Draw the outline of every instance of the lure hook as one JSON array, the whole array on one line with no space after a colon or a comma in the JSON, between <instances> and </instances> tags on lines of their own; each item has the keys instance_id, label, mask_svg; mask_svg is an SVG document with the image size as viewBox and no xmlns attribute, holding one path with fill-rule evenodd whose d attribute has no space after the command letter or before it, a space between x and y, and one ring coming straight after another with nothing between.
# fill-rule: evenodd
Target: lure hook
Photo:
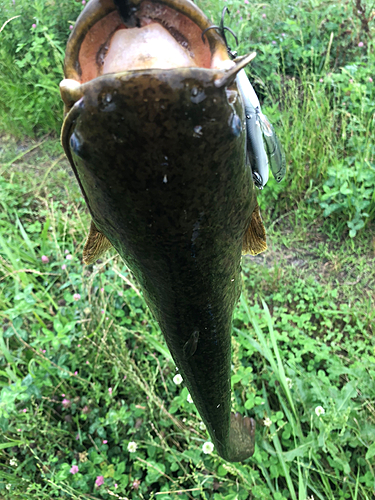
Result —
<instances>
[{"instance_id":1,"label":"lure hook","mask_svg":"<svg viewBox=\"0 0 375 500\"><path fill-rule=\"evenodd\" d=\"M224 41L227 48L228 54L233 58L237 57L237 53L236 51L232 51L228 43L225 33L225 31L228 31L234 38L237 46L238 44L238 39L236 35L229 27L225 26L224 25L224 18L226 13L230 14L229 10L227 6L225 6L222 11L221 17L221 21L219 26L214 25L207 28L202 31L202 40L205 44L205 40L204 36L206 32L212 29L216 29L222 37Z\"/></svg>"}]
</instances>

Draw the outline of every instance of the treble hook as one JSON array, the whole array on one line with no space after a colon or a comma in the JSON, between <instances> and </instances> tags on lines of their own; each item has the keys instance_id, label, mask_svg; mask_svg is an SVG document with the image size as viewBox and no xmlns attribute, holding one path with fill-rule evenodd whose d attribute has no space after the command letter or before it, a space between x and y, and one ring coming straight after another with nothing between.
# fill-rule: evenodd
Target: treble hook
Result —
<instances>
[{"instance_id":1,"label":"treble hook","mask_svg":"<svg viewBox=\"0 0 375 500\"><path fill-rule=\"evenodd\" d=\"M222 37L224 41L227 48L228 54L233 58L237 57L237 53L236 51L232 51L229 45L225 34L225 30L232 34L236 42L236 45L238 45L238 39L235 33L228 27L224 26L224 18L227 11L229 15L230 14L229 10L227 6L225 6L222 11L221 17L221 21L219 26L214 25L207 28L203 30L201 35L203 43L205 43L205 39L204 36L206 32L212 29L216 29Z\"/></svg>"}]
</instances>

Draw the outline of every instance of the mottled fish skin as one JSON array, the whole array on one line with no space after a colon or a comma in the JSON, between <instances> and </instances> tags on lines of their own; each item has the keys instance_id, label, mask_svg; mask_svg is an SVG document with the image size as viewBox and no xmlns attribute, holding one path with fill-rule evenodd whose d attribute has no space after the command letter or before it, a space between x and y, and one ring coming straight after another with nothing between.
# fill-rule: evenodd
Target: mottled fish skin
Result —
<instances>
[{"instance_id":1,"label":"mottled fish skin","mask_svg":"<svg viewBox=\"0 0 375 500\"><path fill-rule=\"evenodd\" d=\"M243 240L257 205L251 170L246 163L246 137L244 108L241 99L233 99L233 92L238 90L233 82L230 101L225 86L217 86L217 77L209 70L198 68L162 70L146 70L104 75L81 85L79 99L68 112L62 129L62 142L90 210L95 228L107 238L133 272L141 287L147 303L158 322L174 360L205 424L218 453L230 462L243 460L254 454L255 424L253 420L231 412L231 326L233 311L241 290L240 263Z\"/></svg>"}]
</instances>

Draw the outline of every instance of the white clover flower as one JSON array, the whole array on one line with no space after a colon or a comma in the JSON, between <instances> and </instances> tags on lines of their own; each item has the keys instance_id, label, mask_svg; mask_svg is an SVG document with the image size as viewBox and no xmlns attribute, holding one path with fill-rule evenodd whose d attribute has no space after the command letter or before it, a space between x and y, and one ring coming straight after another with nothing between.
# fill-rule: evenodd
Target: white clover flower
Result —
<instances>
[{"instance_id":1,"label":"white clover flower","mask_svg":"<svg viewBox=\"0 0 375 500\"><path fill-rule=\"evenodd\" d=\"M212 442L208 441L203 444L202 449L204 454L211 454L214 448L214 446Z\"/></svg>"},{"instance_id":2,"label":"white clover flower","mask_svg":"<svg viewBox=\"0 0 375 500\"><path fill-rule=\"evenodd\" d=\"M129 442L127 448L127 450L131 453L132 453L136 452L138 446L136 442Z\"/></svg>"},{"instance_id":3,"label":"white clover flower","mask_svg":"<svg viewBox=\"0 0 375 500\"><path fill-rule=\"evenodd\" d=\"M201 421L199 424L200 431L201 430L203 431L206 430L206 425Z\"/></svg>"},{"instance_id":4,"label":"white clover flower","mask_svg":"<svg viewBox=\"0 0 375 500\"><path fill-rule=\"evenodd\" d=\"M173 382L177 385L180 385L182 383L183 379L181 375L180 374L176 374L173 378Z\"/></svg>"},{"instance_id":5,"label":"white clover flower","mask_svg":"<svg viewBox=\"0 0 375 500\"><path fill-rule=\"evenodd\" d=\"M11 460L10 458L10 463L9 461L10 466L16 466L14 467L18 466L18 464L17 460L12 458Z\"/></svg>"},{"instance_id":6,"label":"white clover flower","mask_svg":"<svg viewBox=\"0 0 375 500\"><path fill-rule=\"evenodd\" d=\"M11 484L6 484L6 486L5 486L7 490L10 490L11 488Z\"/></svg>"},{"instance_id":7,"label":"white clover flower","mask_svg":"<svg viewBox=\"0 0 375 500\"><path fill-rule=\"evenodd\" d=\"M289 389L291 389L293 386L294 385L292 379L291 379L288 377L286 377L287 384Z\"/></svg>"},{"instance_id":8,"label":"white clover flower","mask_svg":"<svg viewBox=\"0 0 375 500\"><path fill-rule=\"evenodd\" d=\"M189 403L193 403L193 400L190 394L190 392L187 397L188 404Z\"/></svg>"},{"instance_id":9,"label":"white clover flower","mask_svg":"<svg viewBox=\"0 0 375 500\"><path fill-rule=\"evenodd\" d=\"M323 407L322 406L318 406L315 408L315 412L318 417L322 416L321 415L325 414L325 411Z\"/></svg>"},{"instance_id":10,"label":"white clover flower","mask_svg":"<svg viewBox=\"0 0 375 500\"><path fill-rule=\"evenodd\" d=\"M264 426L269 427L272 425L272 421L271 420L269 417L267 417L263 420Z\"/></svg>"}]
</instances>

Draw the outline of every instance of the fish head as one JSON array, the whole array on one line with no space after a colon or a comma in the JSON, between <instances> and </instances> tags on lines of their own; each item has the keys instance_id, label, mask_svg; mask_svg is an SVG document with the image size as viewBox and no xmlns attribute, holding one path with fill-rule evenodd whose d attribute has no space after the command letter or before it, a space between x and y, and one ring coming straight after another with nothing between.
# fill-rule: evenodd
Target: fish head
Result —
<instances>
[{"instance_id":1,"label":"fish head","mask_svg":"<svg viewBox=\"0 0 375 500\"><path fill-rule=\"evenodd\" d=\"M92 0L85 8L77 20L67 44L64 71L65 78L60 86L62 98L65 104L65 112L68 112L73 105L83 94L82 85L104 75L154 69L158 71L182 68L198 68L216 71L214 78L218 87L230 84L234 80L236 73L254 57L255 53L247 58L239 58L236 65L229 57L226 45L220 35L214 30L209 30L202 36L203 31L210 27L211 23L200 9L189 0L164 0L160 1L144 0Z\"/></svg>"},{"instance_id":2,"label":"fish head","mask_svg":"<svg viewBox=\"0 0 375 500\"><path fill-rule=\"evenodd\" d=\"M152 164L153 177L166 184L176 174L177 164L189 153L189 160L199 174L199 183L210 183L203 175L213 156L229 160L237 155L239 165L244 163L246 134L243 106L236 84L236 74L255 57L255 53L232 61L223 40L215 30L207 30L203 38L202 33L210 26L210 22L201 10L189 0L91 0L77 20L67 45L64 69L65 78L59 86L65 106L65 119L62 131L62 143L80 184L95 224L118 249L123 238L118 235L123 224L109 225L102 221L112 219L108 211L108 199L123 198L124 182L134 196L130 203L144 212L151 207L141 207L145 199L139 200L139 193L149 189L144 172L139 173L139 164ZM225 189L230 197L231 180L225 178L223 173L220 179L221 193ZM196 221L205 207L198 210L195 206L185 219ZM119 161L127 165L127 178L119 176L120 168L115 167ZM181 174L179 186L173 193L183 199L184 180ZM241 215L238 211L238 215L248 226L251 214ZM163 205L166 200L164 194L160 200L152 199L152 204ZM255 208L255 195L252 196L250 212ZM188 233L191 228L181 226L181 233ZM195 181L187 171L185 181ZM101 195L94 198L92 193L100 191ZM114 167L109 171L105 163ZM141 153L138 144L143 144ZM235 176L228 169L228 175Z\"/></svg>"}]
</instances>

